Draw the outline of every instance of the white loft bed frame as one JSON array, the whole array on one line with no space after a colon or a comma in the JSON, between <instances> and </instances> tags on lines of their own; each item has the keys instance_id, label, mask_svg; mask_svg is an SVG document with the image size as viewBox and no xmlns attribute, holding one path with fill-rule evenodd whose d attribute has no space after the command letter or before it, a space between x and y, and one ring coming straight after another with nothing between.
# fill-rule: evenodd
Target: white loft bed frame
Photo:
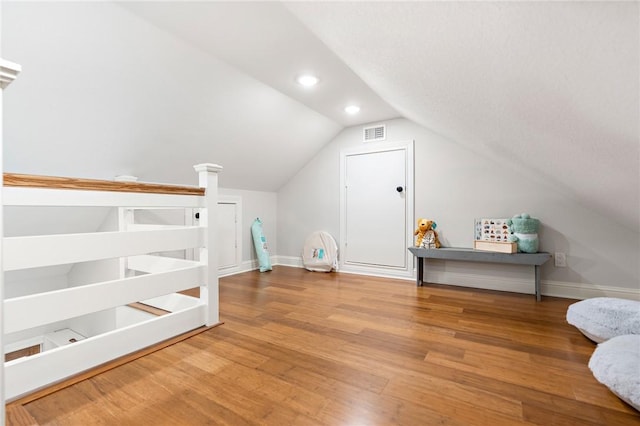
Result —
<instances>
[{"instance_id":1,"label":"white loft bed frame","mask_svg":"<svg viewBox=\"0 0 640 426\"><path fill-rule=\"evenodd\" d=\"M222 168L211 163L194 166L199 176L199 188L164 185L5 174L2 192L2 205L10 206L118 207L119 230L114 232L8 237L2 240L2 271L7 271L116 258L120 258L120 279L83 285L3 300L4 335L47 325L196 287L200 287L200 297L193 306L117 329L50 350L4 363L0 372L4 382L3 404L115 359L203 326L219 324L218 276L217 253L213 244L217 239L217 227L207 225L217 223L218 173ZM185 215L199 214L198 226L163 226L134 224L132 211L136 209L185 209ZM196 254L194 261L157 256L152 253L192 249ZM126 271L141 271L144 275L133 276Z\"/></svg>"}]
</instances>

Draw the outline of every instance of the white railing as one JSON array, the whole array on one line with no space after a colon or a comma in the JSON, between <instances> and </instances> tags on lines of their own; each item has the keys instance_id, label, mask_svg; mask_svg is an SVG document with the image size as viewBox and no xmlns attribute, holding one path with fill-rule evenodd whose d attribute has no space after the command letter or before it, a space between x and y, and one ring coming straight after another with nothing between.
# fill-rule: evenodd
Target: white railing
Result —
<instances>
[{"instance_id":1,"label":"white railing","mask_svg":"<svg viewBox=\"0 0 640 426\"><path fill-rule=\"evenodd\" d=\"M25 294L3 300L4 323L3 340L5 347L19 348L19 340L32 343L44 340L42 334L49 336L62 330L66 333L75 333L66 324L79 324L86 319L111 322L92 327L101 330L49 350L44 350L34 355L21 357L3 364L6 400L12 400L120 357L203 326L211 326L219 323L217 257L213 242L217 241L217 221L217 174L222 168L212 164L194 166L199 176L199 187L190 187L5 174L2 196L4 206L108 207L117 209L117 227L112 231L66 234L4 237L2 255L3 271L97 262L110 262L110 279L97 282L93 280L32 294ZM133 324L117 328L113 319L119 309L133 303L161 299L198 286L200 298L192 298L193 302L163 316L150 316ZM185 219L184 226L136 224L134 220L136 210L183 209ZM183 258L165 257L157 253L183 251ZM198 212L200 219L195 227L188 219Z\"/></svg>"}]
</instances>

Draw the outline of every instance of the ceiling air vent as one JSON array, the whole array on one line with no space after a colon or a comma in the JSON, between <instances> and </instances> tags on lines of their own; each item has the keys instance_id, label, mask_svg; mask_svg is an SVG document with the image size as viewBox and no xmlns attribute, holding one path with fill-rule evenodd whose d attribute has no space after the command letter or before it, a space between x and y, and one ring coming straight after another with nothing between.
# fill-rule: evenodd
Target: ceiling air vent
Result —
<instances>
[{"instance_id":1,"label":"ceiling air vent","mask_svg":"<svg viewBox=\"0 0 640 426\"><path fill-rule=\"evenodd\" d=\"M363 130L363 140L366 142L376 141L380 141L385 140L386 136L386 130L385 125L376 125L378 126L366 127Z\"/></svg>"}]
</instances>

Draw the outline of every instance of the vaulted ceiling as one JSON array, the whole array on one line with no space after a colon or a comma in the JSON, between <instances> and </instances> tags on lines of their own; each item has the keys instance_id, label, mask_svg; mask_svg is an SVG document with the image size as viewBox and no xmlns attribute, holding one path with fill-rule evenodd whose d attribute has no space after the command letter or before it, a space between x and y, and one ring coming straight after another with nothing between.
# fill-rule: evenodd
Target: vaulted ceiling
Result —
<instances>
[{"instance_id":1,"label":"vaulted ceiling","mask_svg":"<svg viewBox=\"0 0 640 426\"><path fill-rule=\"evenodd\" d=\"M402 115L482 155L515 163L530 175L624 223L639 227L638 206L640 202L639 69L640 34L638 2L371 2L201 3L186 6L175 3L127 3L127 8L345 126ZM318 73L322 80L316 91L302 91L294 83L293 71L309 69ZM346 116L340 108L351 100L359 102L363 109L357 118Z\"/></svg>"},{"instance_id":2,"label":"vaulted ceiling","mask_svg":"<svg viewBox=\"0 0 640 426\"><path fill-rule=\"evenodd\" d=\"M638 2L488 2L346 3L301 2L287 5L304 23L378 94L403 115L475 151L515 163L528 175L540 179L577 200L636 230L640 227L639 207L640 201L640 33Z\"/></svg>"},{"instance_id":3,"label":"vaulted ceiling","mask_svg":"<svg viewBox=\"0 0 640 426\"><path fill-rule=\"evenodd\" d=\"M82 139L82 121L100 130L113 126L122 130L117 141L105 132L95 134L96 140L111 148L104 152L70 143L67 148L77 150L75 163L63 165L66 171L76 166L78 176L103 177L90 172L119 153L129 152L148 159L143 165L120 161L107 171L187 182L187 174L172 175L165 170L168 161L184 169L208 156L225 166L243 164L224 171L222 185L229 187L275 191L344 127L404 116L479 154L511 162L526 175L637 231L640 225L639 54L640 28L638 2L175 2L124 2L115 4L41 3L3 6L3 47L6 58L23 64L23 79L32 78L29 87L6 92L13 109L5 114L7 131L12 135L18 118L28 111L61 108L81 125L76 131L70 123L39 123L40 129L18 134L4 154L14 170L56 174L56 166L27 162L31 140L46 134L58 141ZM47 70L61 77L53 84L41 74L28 76L32 67L45 67L69 50L81 56L65 58L92 75L94 81L75 82L75 91L89 90L104 105L120 103L120 112L98 106L91 111L81 105L86 95L65 90L62 70ZM27 104L29 89L46 91L67 100L51 105ZM311 90L296 85L295 77L305 71L316 72L321 82ZM122 72L130 76L97 90L95 82L133 64ZM353 102L362 107L359 115L345 115L342 107ZM109 123L99 119L102 112L109 113ZM104 60L85 58L98 52ZM47 55L28 52L47 49ZM135 88L137 98L126 99ZM5 33L21 39L6 40Z\"/></svg>"}]
</instances>

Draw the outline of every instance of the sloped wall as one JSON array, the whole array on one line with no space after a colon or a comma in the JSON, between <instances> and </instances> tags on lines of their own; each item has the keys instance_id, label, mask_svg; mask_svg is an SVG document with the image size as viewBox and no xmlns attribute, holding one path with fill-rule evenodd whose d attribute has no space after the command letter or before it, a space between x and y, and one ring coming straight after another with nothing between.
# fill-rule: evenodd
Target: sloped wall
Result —
<instances>
[{"instance_id":1,"label":"sloped wall","mask_svg":"<svg viewBox=\"0 0 640 426\"><path fill-rule=\"evenodd\" d=\"M243 197L243 262L255 262L249 226L255 217L261 216L272 253L277 254L276 215L276 190L340 130L340 125L200 50L141 19L116 3L104 2L10 2L5 5L1 29L3 49L23 65L23 73L6 100L5 121L5 169L12 172L109 179L121 174L138 176L141 181L196 184L198 178L191 165L207 161L221 164L220 184L225 194ZM24 219L17 213L9 231L34 228L31 232L51 233L57 219L66 220L52 211L45 224ZM89 231L95 231L104 218L103 214L98 218L79 218Z\"/></svg>"},{"instance_id":2,"label":"sloped wall","mask_svg":"<svg viewBox=\"0 0 640 426\"><path fill-rule=\"evenodd\" d=\"M513 163L545 179L554 187L562 187L583 204L640 233L640 137L639 132L640 102L640 48L640 15L638 2L610 1L572 1L568 2L520 1L492 2L423 1L418 2L289 2L286 6L373 89L405 117L473 151L491 150L491 157Z\"/></svg>"},{"instance_id":3,"label":"sloped wall","mask_svg":"<svg viewBox=\"0 0 640 426\"><path fill-rule=\"evenodd\" d=\"M138 175L140 181L195 184L198 178L191 166L205 162L217 163L225 167L219 178L220 187L265 191L275 191L341 129L340 125L224 62L140 18L115 2L5 2L2 19L2 51L24 67L20 79L4 96L5 170L11 172L110 179L118 175Z\"/></svg>"},{"instance_id":4,"label":"sloped wall","mask_svg":"<svg viewBox=\"0 0 640 426\"><path fill-rule=\"evenodd\" d=\"M640 235L586 208L573 200L571 194L563 193L548 185L537 176L523 173L509 164L493 162L490 152L481 157L406 119L387 121L387 141L415 140L415 217L428 217L437 221L441 239L446 247L471 247L473 243L473 224L476 217L508 217L525 211L542 221L540 236L542 251L567 253L568 267L556 268L551 261L542 267L543 293L585 298L598 292L610 294L637 294L640 271L637 261L640 251ZM305 237L314 230L326 230L339 240L339 162L341 149L362 144L362 126L344 130L278 192L278 238L279 256L299 256ZM443 264L434 264L428 279L437 282L443 279L463 280L463 276L484 281L504 281L505 277L482 265L450 262ZM526 279L516 270L508 270L515 280Z\"/></svg>"}]
</instances>

